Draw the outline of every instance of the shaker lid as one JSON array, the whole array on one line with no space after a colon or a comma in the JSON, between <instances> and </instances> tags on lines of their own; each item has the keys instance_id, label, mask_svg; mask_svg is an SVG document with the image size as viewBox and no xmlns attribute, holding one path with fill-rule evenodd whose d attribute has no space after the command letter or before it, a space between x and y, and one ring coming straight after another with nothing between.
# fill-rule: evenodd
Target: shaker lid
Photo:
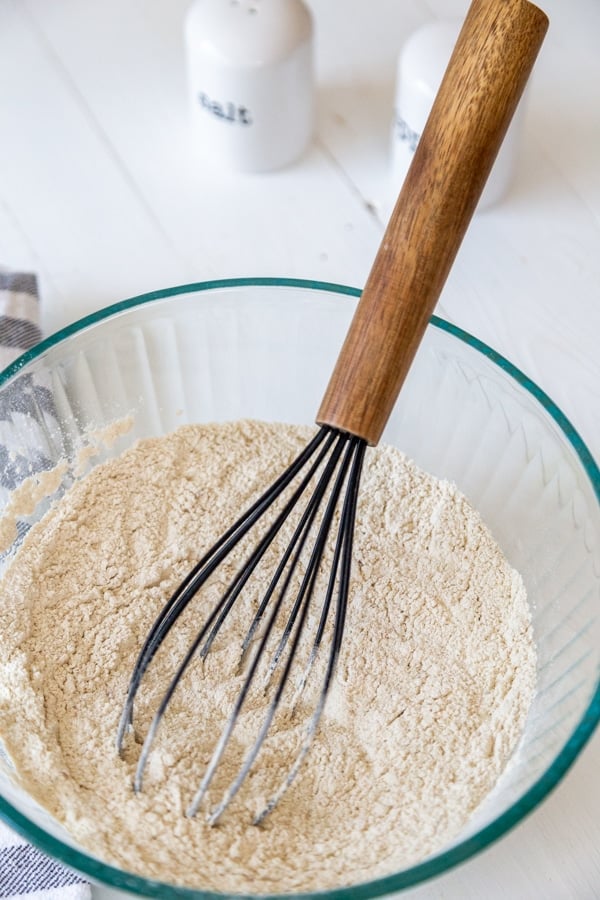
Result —
<instances>
[{"instance_id":1,"label":"shaker lid","mask_svg":"<svg viewBox=\"0 0 600 900\"><path fill-rule=\"evenodd\" d=\"M312 21L310 12L301 0L195 0L187 14L185 26L186 40L190 48L214 56L215 60L225 64L253 66L269 65L287 57L301 44L312 39Z\"/></svg>"},{"instance_id":2,"label":"shaker lid","mask_svg":"<svg viewBox=\"0 0 600 900\"><path fill-rule=\"evenodd\" d=\"M432 104L442 80L451 54L460 32L461 21L457 19L434 22L417 29L404 43L398 61L398 83L401 94L400 104L403 111L403 117L414 131L420 134L424 127Z\"/></svg>"}]
</instances>

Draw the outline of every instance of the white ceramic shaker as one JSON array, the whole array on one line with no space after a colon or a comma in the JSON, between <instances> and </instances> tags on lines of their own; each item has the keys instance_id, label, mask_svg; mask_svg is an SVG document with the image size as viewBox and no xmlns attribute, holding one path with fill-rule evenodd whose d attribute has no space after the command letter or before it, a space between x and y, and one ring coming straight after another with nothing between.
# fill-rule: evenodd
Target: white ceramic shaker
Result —
<instances>
[{"instance_id":1,"label":"white ceramic shaker","mask_svg":"<svg viewBox=\"0 0 600 900\"><path fill-rule=\"evenodd\" d=\"M192 119L195 132L203 153L225 166L239 171L262 172L282 167L294 161L306 148L312 136L314 96L312 16L302 0L194 0L187 13L185 23L185 37Z\"/></svg>"},{"instance_id":2,"label":"white ceramic shaker","mask_svg":"<svg viewBox=\"0 0 600 900\"><path fill-rule=\"evenodd\" d=\"M460 20L446 20L425 25L413 33L404 44L399 55L398 62L391 156L392 162L392 191L395 198L399 192L411 162L417 142L424 127L434 99L440 85L462 24ZM498 202L508 189L514 170L522 121L523 107L522 101L516 112L495 162L478 205L478 211Z\"/></svg>"}]
</instances>

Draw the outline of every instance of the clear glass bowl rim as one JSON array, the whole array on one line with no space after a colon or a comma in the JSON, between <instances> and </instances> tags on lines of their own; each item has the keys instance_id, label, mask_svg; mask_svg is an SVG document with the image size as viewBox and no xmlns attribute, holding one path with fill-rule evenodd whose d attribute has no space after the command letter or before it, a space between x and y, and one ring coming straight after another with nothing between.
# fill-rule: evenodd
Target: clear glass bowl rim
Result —
<instances>
[{"instance_id":1,"label":"clear glass bowl rim","mask_svg":"<svg viewBox=\"0 0 600 900\"><path fill-rule=\"evenodd\" d=\"M317 896L332 900L361 900L393 893L416 885L445 872L481 851L505 834L536 808L560 782L588 741L600 721L600 680L586 710L573 733L543 775L518 801L491 823L472 836L449 850L401 872L360 884L322 892L278 895L225 895L214 892L174 886L125 872L71 847L46 832L0 796L0 816L10 827L44 852L95 881L139 896L187 900L218 900L224 896L248 897L256 900L260 897L309 899ZM296 288L359 297L360 289L334 283L292 278L266 277L251 277L213 280L180 285L138 295L103 308L72 323L31 348L0 373L0 387L32 361L67 338L105 319L136 307L173 296L240 287L263 287ZM429 326L442 330L479 352L507 374L539 403L554 421L577 455L600 505L600 470L588 448L569 420L545 392L506 358L466 331L442 318L432 315Z\"/></svg>"}]
</instances>

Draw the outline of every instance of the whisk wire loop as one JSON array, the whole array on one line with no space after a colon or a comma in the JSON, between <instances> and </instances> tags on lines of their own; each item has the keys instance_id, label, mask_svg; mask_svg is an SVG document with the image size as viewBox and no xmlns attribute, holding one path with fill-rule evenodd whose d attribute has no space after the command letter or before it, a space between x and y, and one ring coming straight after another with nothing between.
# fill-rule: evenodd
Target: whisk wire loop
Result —
<instances>
[{"instance_id":1,"label":"whisk wire loop","mask_svg":"<svg viewBox=\"0 0 600 900\"><path fill-rule=\"evenodd\" d=\"M352 553L358 494L366 444L363 440L357 438L353 448L354 456L347 491L344 502L333 558L330 579L319 625L307 667L302 677L300 689L302 691L314 662L321 642L330 608L341 557L341 567L332 642L321 690L315 709L306 729L304 740L286 777L258 815L253 819L253 824L258 825L272 812L285 792L293 782L310 748L322 714L337 664L343 639L351 574Z\"/></svg>"},{"instance_id":2,"label":"whisk wire loop","mask_svg":"<svg viewBox=\"0 0 600 900\"><path fill-rule=\"evenodd\" d=\"M325 441L325 445L310 470L315 469L335 439L335 435L330 428L322 427L293 462L273 483L218 540L190 571L164 606L153 624L137 657L128 686L126 698L117 732L116 742L118 753L122 752L125 734L132 726L134 702L144 676L153 658L173 626L189 603L219 565L278 498ZM227 602L226 594L213 610L207 621L205 634L216 619ZM293 496L297 499L310 477L310 472ZM288 505L288 512L294 507L291 499Z\"/></svg>"},{"instance_id":3,"label":"whisk wire loop","mask_svg":"<svg viewBox=\"0 0 600 900\"><path fill-rule=\"evenodd\" d=\"M159 702L143 742L134 778L134 791L142 790L144 773L158 729L176 689L195 655L206 658L220 630L265 553L310 485L314 488L300 512L291 537L280 558L241 644L242 664L264 620L262 632L235 703L187 813L194 817L202 804L218 768L265 656L285 604L289 609L271 659L267 663L266 691L280 663L281 670L256 736L237 773L215 808L208 812L207 821L214 825L237 793L260 752L284 695L313 601L323 555L346 481L347 489L337 527L332 564L313 641L292 708L292 714L310 676L326 628L337 587L333 638L318 701L288 775L255 820L256 824L264 819L296 776L318 726L338 656L345 615L349 578L345 573L351 554L357 491L366 443L361 439L324 425L288 468L202 557L164 606L147 637L132 674L116 740L121 750L127 726L132 725L135 699L146 672L160 646L194 596L250 530L290 485L292 492L238 570L196 634ZM286 602L296 571L304 558L308 558L295 595ZM315 531L315 540L310 552L306 543ZM300 475L300 481L294 489L292 481Z\"/></svg>"},{"instance_id":4,"label":"whisk wire loop","mask_svg":"<svg viewBox=\"0 0 600 900\"><path fill-rule=\"evenodd\" d=\"M270 668L272 674L293 632L284 667L256 738L236 776L225 792L218 806L209 813L207 820L211 825L216 823L240 788L260 751L281 702L304 629L315 588L320 565L340 496L356 446L357 439L342 435L309 505L314 509L298 547L284 586L269 618L267 626L229 719L226 724L201 784L188 810L189 817L195 815L209 787L243 707L281 607L282 600L301 553L311 523L314 519L344 447L346 451L327 502L307 567ZM325 607L329 608L336 581L341 547L343 541L341 527L338 535L321 620L324 628ZM294 780L288 776L285 781L286 789ZM264 810L254 821L262 821ZM320 699L319 705L324 704L325 696ZM294 777L299 767L294 765Z\"/></svg>"},{"instance_id":5,"label":"whisk wire loop","mask_svg":"<svg viewBox=\"0 0 600 900\"><path fill-rule=\"evenodd\" d=\"M215 606L192 642L171 680L157 708L142 747L134 779L134 790L141 790L144 772L158 728L178 685L212 625L212 630L202 648L200 655L205 658L217 634L216 627L222 625L246 581L301 495L299 488L272 524L263 538L232 580L221 599ZM343 448L343 440L339 438L336 443L326 442L324 451L320 453L300 487L304 484L318 466L328 447L333 443L333 450L319 479L316 487L279 564L267 590L267 597L271 599L295 545L299 545L295 560L287 575L272 612L261 648L270 634L282 604L295 566L307 537L310 526L318 511L319 505L334 471ZM245 698L249 683L253 680L258 662L257 658L252 664L245 684L236 702L231 718L231 732ZM220 741L213 756L214 766L209 765L209 771L214 771L220 758L216 758L221 742ZM227 741L228 733L222 747L221 755Z\"/></svg>"}]
</instances>

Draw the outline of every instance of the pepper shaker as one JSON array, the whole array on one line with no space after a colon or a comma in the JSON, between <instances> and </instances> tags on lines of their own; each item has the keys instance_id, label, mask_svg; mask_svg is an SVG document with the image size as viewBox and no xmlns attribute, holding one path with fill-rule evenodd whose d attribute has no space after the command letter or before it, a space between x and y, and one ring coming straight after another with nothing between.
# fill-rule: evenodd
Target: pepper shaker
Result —
<instances>
[{"instance_id":1,"label":"pepper shaker","mask_svg":"<svg viewBox=\"0 0 600 900\"><path fill-rule=\"evenodd\" d=\"M449 19L428 24L416 30L403 45L398 60L396 92L392 141L392 193L395 197L400 189L426 121L460 31L462 21ZM519 134L522 123L523 101L517 109L499 152L478 205L478 211L499 202L508 189L515 168Z\"/></svg>"},{"instance_id":2,"label":"pepper shaker","mask_svg":"<svg viewBox=\"0 0 600 900\"><path fill-rule=\"evenodd\" d=\"M303 0L194 0L186 15L185 34L189 88L193 126L203 153L224 165L239 171L262 172L286 166L300 156L310 142L313 126L313 28L311 15Z\"/></svg>"}]
</instances>

